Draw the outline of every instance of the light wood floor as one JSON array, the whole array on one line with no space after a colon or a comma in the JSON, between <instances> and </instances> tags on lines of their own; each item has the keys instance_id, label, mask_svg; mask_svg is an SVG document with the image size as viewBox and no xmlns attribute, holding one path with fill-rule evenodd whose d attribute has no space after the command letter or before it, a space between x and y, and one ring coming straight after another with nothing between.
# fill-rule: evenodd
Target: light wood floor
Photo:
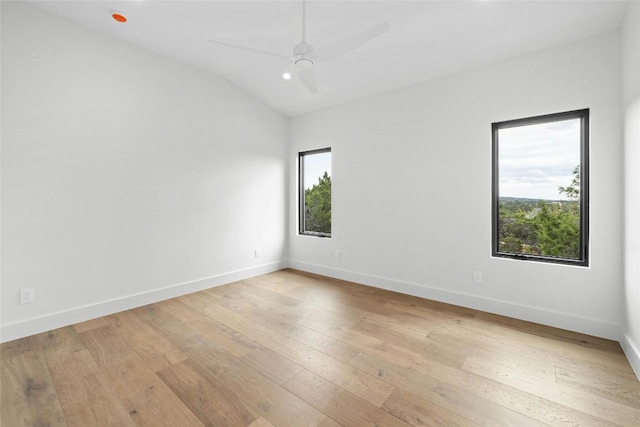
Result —
<instances>
[{"instance_id":1,"label":"light wood floor","mask_svg":"<svg viewBox=\"0 0 640 427\"><path fill-rule=\"evenodd\" d=\"M640 426L640 384L618 344L614 342L377 289L289 270L285 270L6 343L1 346L1 427L34 426L229 426L459 426L528 426L533 425Z\"/></svg>"}]
</instances>

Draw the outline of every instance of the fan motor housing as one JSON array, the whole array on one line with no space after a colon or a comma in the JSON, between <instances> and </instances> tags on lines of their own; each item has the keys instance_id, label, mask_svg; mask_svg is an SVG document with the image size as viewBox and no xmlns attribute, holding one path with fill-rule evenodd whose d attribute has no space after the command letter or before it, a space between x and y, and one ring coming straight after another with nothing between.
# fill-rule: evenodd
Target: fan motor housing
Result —
<instances>
[{"instance_id":1,"label":"fan motor housing","mask_svg":"<svg viewBox=\"0 0 640 427\"><path fill-rule=\"evenodd\" d=\"M311 59L303 57L300 57L296 59L294 63L296 67L301 69L304 68L308 68L313 67L314 63Z\"/></svg>"}]
</instances>

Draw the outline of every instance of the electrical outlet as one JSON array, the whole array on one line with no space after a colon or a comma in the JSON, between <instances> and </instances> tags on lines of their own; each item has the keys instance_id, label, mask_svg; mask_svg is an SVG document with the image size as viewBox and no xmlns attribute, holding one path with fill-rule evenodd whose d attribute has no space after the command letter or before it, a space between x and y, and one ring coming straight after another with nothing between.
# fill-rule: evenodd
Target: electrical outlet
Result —
<instances>
[{"instance_id":1,"label":"electrical outlet","mask_svg":"<svg viewBox=\"0 0 640 427\"><path fill-rule=\"evenodd\" d=\"M20 290L20 304L26 304L33 303L35 300L35 295L34 288L24 288Z\"/></svg>"},{"instance_id":2,"label":"electrical outlet","mask_svg":"<svg viewBox=\"0 0 640 427\"><path fill-rule=\"evenodd\" d=\"M483 281L482 271L474 271L473 276L473 282L477 284L481 284Z\"/></svg>"},{"instance_id":3,"label":"electrical outlet","mask_svg":"<svg viewBox=\"0 0 640 427\"><path fill-rule=\"evenodd\" d=\"M261 250L258 248L256 248L254 253L255 257L256 258L260 258L261 254Z\"/></svg>"},{"instance_id":4,"label":"electrical outlet","mask_svg":"<svg viewBox=\"0 0 640 427\"><path fill-rule=\"evenodd\" d=\"M335 250L334 254L334 258L337 260L339 260L341 257L341 251L339 250Z\"/></svg>"}]
</instances>

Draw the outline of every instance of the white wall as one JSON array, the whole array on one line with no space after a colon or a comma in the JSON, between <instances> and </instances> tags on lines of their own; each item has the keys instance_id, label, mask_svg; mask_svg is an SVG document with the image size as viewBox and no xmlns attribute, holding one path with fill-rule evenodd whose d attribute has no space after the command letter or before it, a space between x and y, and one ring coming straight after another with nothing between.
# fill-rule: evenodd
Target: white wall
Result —
<instances>
[{"instance_id":1,"label":"white wall","mask_svg":"<svg viewBox=\"0 0 640 427\"><path fill-rule=\"evenodd\" d=\"M622 284L622 152L620 82L620 33L614 32L471 71L434 80L291 119L289 168L295 171L297 151L331 146L332 150L333 214L332 239L297 236L295 220L289 223L290 263L293 267L592 334L619 339ZM591 251L589 268L491 258L491 122L580 109L591 108ZM290 216L295 219L297 201L295 183L290 181ZM483 272L484 284L473 284L473 270ZM335 259L334 250L341 250L341 259Z\"/></svg>"},{"instance_id":2,"label":"white wall","mask_svg":"<svg viewBox=\"0 0 640 427\"><path fill-rule=\"evenodd\" d=\"M286 258L286 157L288 120L223 80L53 16L28 5L2 1L2 228L1 317L3 341L183 293L283 267ZM34 287L37 301L26 306L18 303L19 289ZM261 258L254 258L254 248L261 248Z\"/></svg>"},{"instance_id":3,"label":"white wall","mask_svg":"<svg viewBox=\"0 0 640 427\"><path fill-rule=\"evenodd\" d=\"M625 175L625 275L624 285L625 317L622 325L623 333L620 341L636 373L640 379L640 3L631 1L622 30L623 78L622 90L623 96Z\"/></svg>"}]
</instances>

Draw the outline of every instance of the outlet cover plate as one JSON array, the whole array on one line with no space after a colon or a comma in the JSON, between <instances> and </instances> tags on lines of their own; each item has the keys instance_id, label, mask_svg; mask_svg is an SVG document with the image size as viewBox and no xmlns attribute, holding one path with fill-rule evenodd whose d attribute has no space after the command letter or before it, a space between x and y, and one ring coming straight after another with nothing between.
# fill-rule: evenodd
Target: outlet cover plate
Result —
<instances>
[{"instance_id":1,"label":"outlet cover plate","mask_svg":"<svg viewBox=\"0 0 640 427\"><path fill-rule=\"evenodd\" d=\"M20 290L20 304L26 304L33 303L35 299L35 295L34 288L24 288Z\"/></svg>"},{"instance_id":2,"label":"outlet cover plate","mask_svg":"<svg viewBox=\"0 0 640 427\"><path fill-rule=\"evenodd\" d=\"M481 284L483 281L482 272L480 271L474 271L473 275L473 279L474 283L479 284Z\"/></svg>"}]
</instances>

